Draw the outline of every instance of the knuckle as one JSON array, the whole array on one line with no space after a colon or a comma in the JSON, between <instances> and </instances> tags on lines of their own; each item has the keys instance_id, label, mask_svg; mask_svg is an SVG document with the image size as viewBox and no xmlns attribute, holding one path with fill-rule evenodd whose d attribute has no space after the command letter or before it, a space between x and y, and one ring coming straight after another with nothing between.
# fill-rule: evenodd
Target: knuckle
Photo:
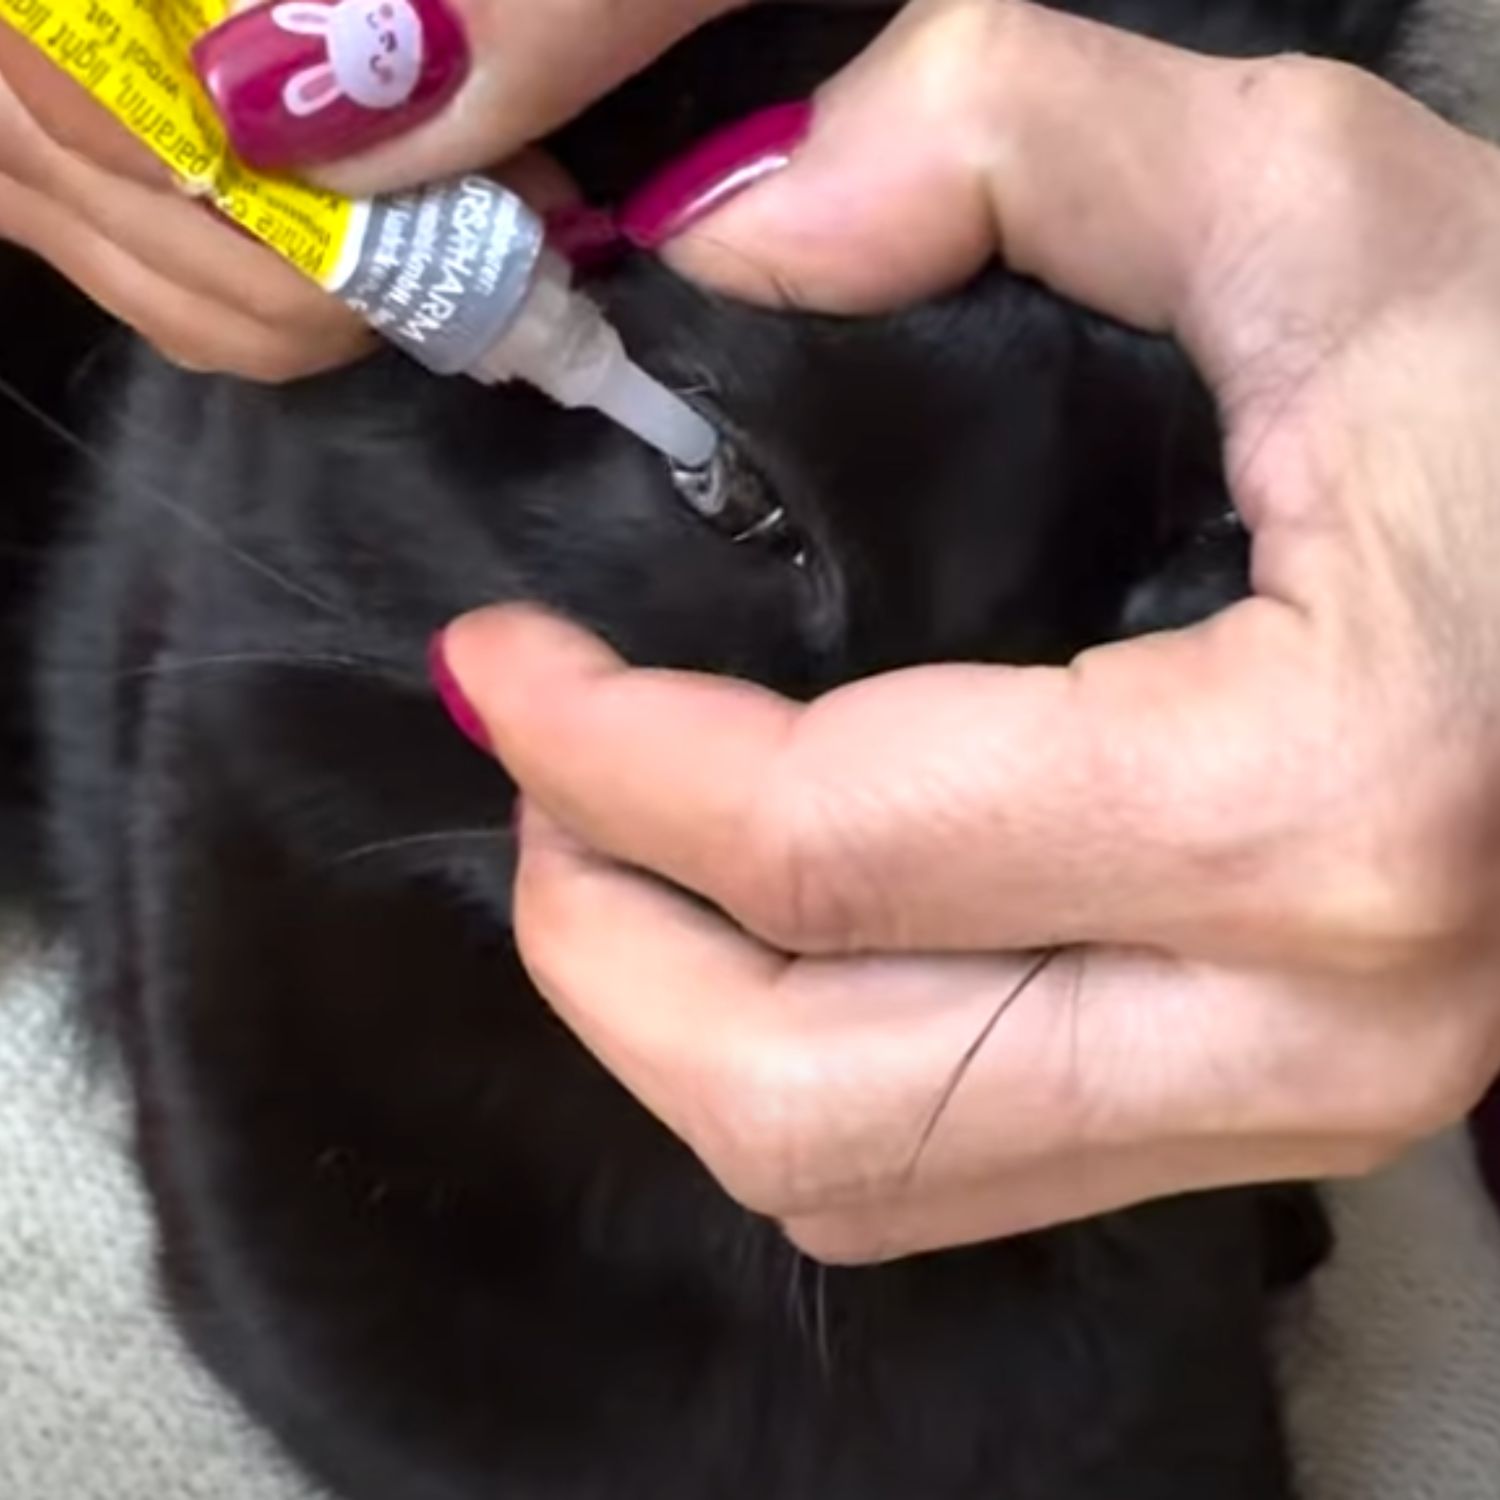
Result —
<instances>
[{"instance_id":1,"label":"knuckle","mask_svg":"<svg viewBox=\"0 0 1500 1500\"><path fill-rule=\"evenodd\" d=\"M850 887L850 872L859 868L837 828L837 820L820 795L797 792L769 803L763 816L752 822L735 904L735 915L764 941L785 952L818 954L845 952L858 945L862 926L857 895Z\"/></svg>"},{"instance_id":2,"label":"knuckle","mask_svg":"<svg viewBox=\"0 0 1500 1500\"><path fill-rule=\"evenodd\" d=\"M300 340L283 336L276 332L265 330L249 338L226 359L224 366L226 372L263 384L282 384L304 377L317 368L317 360Z\"/></svg>"},{"instance_id":3,"label":"knuckle","mask_svg":"<svg viewBox=\"0 0 1500 1500\"><path fill-rule=\"evenodd\" d=\"M234 289L248 315L283 337L324 338L331 331L359 327L357 318L300 273L255 245L256 259L246 275Z\"/></svg>"},{"instance_id":4,"label":"knuckle","mask_svg":"<svg viewBox=\"0 0 1500 1500\"><path fill-rule=\"evenodd\" d=\"M575 982L576 955L584 951L594 931L588 912L581 911L578 890L553 861L531 855L521 859L512 889L511 919L517 951L534 985L554 1004L570 996Z\"/></svg>"},{"instance_id":5,"label":"knuckle","mask_svg":"<svg viewBox=\"0 0 1500 1500\"><path fill-rule=\"evenodd\" d=\"M976 59L990 55L1003 42L1014 7L989 0L929 0L917 9L911 32L911 61L915 62L918 78L938 95L938 85L950 85L975 71Z\"/></svg>"},{"instance_id":6,"label":"knuckle","mask_svg":"<svg viewBox=\"0 0 1500 1500\"><path fill-rule=\"evenodd\" d=\"M1382 868L1353 867L1309 893L1320 943L1334 969L1376 976L1421 965L1450 940L1455 923L1451 898L1413 870L1387 866Z\"/></svg>"},{"instance_id":7,"label":"knuckle","mask_svg":"<svg viewBox=\"0 0 1500 1500\"><path fill-rule=\"evenodd\" d=\"M1348 1037L1344 1058L1331 1062L1332 1094L1338 1100L1331 1123L1339 1136L1331 1165L1337 1171L1356 1173L1380 1168L1413 1147L1459 1122L1483 1097L1494 1078L1500 1040L1492 1016L1494 968L1487 964L1421 985L1404 981L1382 998L1360 987L1358 1000L1364 1032Z\"/></svg>"},{"instance_id":8,"label":"knuckle","mask_svg":"<svg viewBox=\"0 0 1500 1500\"><path fill-rule=\"evenodd\" d=\"M1385 1102L1385 1130L1376 1132L1393 1156L1459 1122L1481 1099L1493 1080L1495 1059L1466 1012L1435 1026L1436 1038L1424 1045L1413 1045L1391 1070L1395 1078Z\"/></svg>"},{"instance_id":9,"label":"knuckle","mask_svg":"<svg viewBox=\"0 0 1500 1500\"><path fill-rule=\"evenodd\" d=\"M167 361L192 374L203 375L231 374L240 378L267 384L283 383L305 372L305 363L294 348L272 334L235 332L223 337L169 327L147 328L138 323L137 327Z\"/></svg>"},{"instance_id":10,"label":"knuckle","mask_svg":"<svg viewBox=\"0 0 1500 1500\"><path fill-rule=\"evenodd\" d=\"M1386 1167L1416 1145L1447 1129L1461 1118L1469 1100L1469 1092L1454 1070L1439 1066L1424 1072L1414 1059L1408 1059L1413 1065L1389 1079L1380 1097L1367 1100L1354 1113L1353 1127L1340 1148L1340 1175L1363 1175Z\"/></svg>"},{"instance_id":11,"label":"knuckle","mask_svg":"<svg viewBox=\"0 0 1500 1500\"><path fill-rule=\"evenodd\" d=\"M1369 116L1381 97L1380 87L1364 71L1340 62L1298 54L1284 54L1243 64L1242 98L1277 132L1341 163L1350 157L1350 142L1363 146L1369 129Z\"/></svg>"},{"instance_id":12,"label":"knuckle","mask_svg":"<svg viewBox=\"0 0 1500 1500\"><path fill-rule=\"evenodd\" d=\"M1387 166L1374 144L1384 137L1380 119L1384 98L1381 85L1360 70L1328 59L1286 55L1244 63L1239 98L1246 116L1240 122L1242 139L1258 142L1257 157L1270 167L1253 177L1255 196L1267 199L1261 206L1301 216L1316 207L1329 232L1341 231L1350 238L1363 234L1369 194L1384 202Z\"/></svg>"},{"instance_id":13,"label":"knuckle","mask_svg":"<svg viewBox=\"0 0 1500 1500\"><path fill-rule=\"evenodd\" d=\"M894 1241L880 1222L846 1216L825 1215L790 1219L782 1224L782 1232L795 1248L812 1261L831 1267L855 1267L872 1265L891 1260L903 1253L903 1248Z\"/></svg>"},{"instance_id":14,"label":"knuckle","mask_svg":"<svg viewBox=\"0 0 1500 1500\"><path fill-rule=\"evenodd\" d=\"M1400 1158L1413 1142L1399 1132L1381 1132L1349 1138L1328 1149L1321 1174L1326 1179L1358 1179L1380 1172Z\"/></svg>"},{"instance_id":15,"label":"knuckle","mask_svg":"<svg viewBox=\"0 0 1500 1500\"><path fill-rule=\"evenodd\" d=\"M201 375L220 373L222 366L209 352L200 340L163 328L153 328L142 321L137 323L137 331L150 342L163 359L187 373Z\"/></svg>"},{"instance_id":16,"label":"knuckle","mask_svg":"<svg viewBox=\"0 0 1500 1500\"><path fill-rule=\"evenodd\" d=\"M288 283L281 273L285 268L273 264L266 275L248 280L239 291L246 314L271 329L290 334L310 326L316 328L322 324L327 313L324 307L309 299L307 293L317 291L308 284Z\"/></svg>"},{"instance_id":17,"label":"knuckle","mask_svg":"<svg viewBox=\"0 0 1500 1500\"><path fill-rule=\"evenodd\" d=\"M1306 910L1316 913L1315 924L1327 937L1326 947L1336 967L1362 973L1387 973L1426 967L1463 950L1485 926L1489 882L1468 832L1454 828L1445 815L1411 806L1368 832L1365 850L1350 853L1331 870L1307 872Z\"/></svg>"},{"instance_id":18,"label":"knuckle","mask_svg":"<svg viewBox=\"0 0 1500 1500\"><path fill-rule=\"evenodd\" d=\"M705 1109L694 1134L700 1154L725 1192L749 1211L778 1221L814 1211L825 1196L827 1175L810 1105L811 1080L805 1067L794 1061L790 1049L761 1046L726 1063L723 1074L705 1090Z\"/></svg>"},{"instance_id":19,"label":"knuckle","mask_svg":"<svg viewBox=\"0 0 1500 1500\"><path fill-rule=\"evenodd\" d=\"M1019 22L1024 22L1024 8L1006 0L933 0L914 9L906 54L902 59L902 80L919 113L956 123L987 121L993 112L994 79L1011 67Z\"/></svg>"},{"instance_id":20,"label":"knuckle","mask_svg":"<svg viewBox=\"0 0 1500 1500\"><path fill-rule=\"evenodd\" d=\"M793 1195L789 1182L783 1178L776 1165L783 1155L780 1142L769 1135L760 1111L735 1108L717 1111L713 1124L698 1131L699 1152L724 1192L751 1213L777 1219L793 1211Z\"/></svg>"}]
</instances>

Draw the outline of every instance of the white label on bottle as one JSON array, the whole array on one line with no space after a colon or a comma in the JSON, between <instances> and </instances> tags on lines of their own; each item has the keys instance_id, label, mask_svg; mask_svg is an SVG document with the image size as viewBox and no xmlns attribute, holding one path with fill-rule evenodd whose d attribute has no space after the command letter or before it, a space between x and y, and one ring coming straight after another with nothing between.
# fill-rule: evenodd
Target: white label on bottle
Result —
<instances>
[{"instance_id":1,"label":"white label on bottle","mask_svg":"<svg viewBox=\"0 0 1500 1500\"><path fill-rule=\"evenodd\" d=\"M526 297L543 243L543 223L516 195L488 179L472 176L371 201L353 220L344 253L324 285L385 337L439 375L469 371L504 333Z\"/></svg>"}]
</instances>

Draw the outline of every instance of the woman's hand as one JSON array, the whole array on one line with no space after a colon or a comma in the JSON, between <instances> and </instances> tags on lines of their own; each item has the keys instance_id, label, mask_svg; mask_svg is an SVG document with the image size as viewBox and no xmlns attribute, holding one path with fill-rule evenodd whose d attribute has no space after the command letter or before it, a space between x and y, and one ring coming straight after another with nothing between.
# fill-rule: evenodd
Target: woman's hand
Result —
<instances>
[{"instance_id":1,"label":"woman's hand","mask_svg":"<svg viewBox=\"0 0 1500 1500\"><path fill-rule=\"evenodd\" d=\"M395 107L362 108L341 95L301 114L263 105L284 95L266 79L315 70L330 45L324 36L292 33L272 23L270 3L242 11L200 42L199 62L233 141L248 160L279 169L321 168L320 181L353 194L390 190L457 171L508 163L504 176L546 213L568 199L571 191L534 158L515 161L524 148L734 0L550 0L386 0L396 58L410 47L416 71L392 75L411 95ZM373 339L358 318L267 250L179 191L152 155L18 33L0 25L0 237L26 245L181 365L268 380L288 379L340 364L373 346ZM380 0L348 0L342 11L366 10L379 22ZM326 20L334 6L319 2L292 8Z\"/></svg>"},{"instance_id":2,"label":"woman's hand","mask_svg":"<svg viewBox=\"0 0 1500 1500\"><path fill-rule=\"evenodd\" d=\"M666 246L675 263L731 291L844 310L880 307L952 284L992 255L1132 324L1176 333L1219 393L1235 500L1254 534L1253 597L1202 627L1088 652L1065 670L942 665L858 683L803 708L745 684L629 668L580 631L522 609L480 613L448 630L445 660L527 801L515 914L523 956L540 987L587 1044L750 1206L776 1217L814 1255L858 1260L1006 1233L1182 1189L1361 1170L1468 1110L1500 1064L1500 595L1492 578L1500 548L1500 156L1377 82L1332 64L1205 60L1031 6L982 0L922 0L818 100L809 135L783 169ZM1065 949L1036 973L1037 950Z\"/></svg>"},{"instance_id":3,"label":"woman's hand","mask_svg":"<svg viewBox=\"0 0 1500 1500\"><path fill-rule=\"evenodd\" d=\"M230 372L265 380L282 380L342 363L367 346L368 337L358 319L283 261L174 187L166 169L80 88L18 34L0 25L0 235L37 253L109 312L131 325L169 357L190 368Z\"/></svg>"},{"instance_id":4,"label":"woman's hand","mask_svg":"<svg viewBox=\"0 0 1500 1500\"><path fill-rule=\"evenodd\" d=\"M565 122L698 26L747 0L492 0L317 0L309 6L248 5L205 36L194 50L198 70L238 153L251 164L304 174L335 189L359 195L388 191L501 162ZM337 44L351 31L353 49Z\"/></svg>"}]
</instances>

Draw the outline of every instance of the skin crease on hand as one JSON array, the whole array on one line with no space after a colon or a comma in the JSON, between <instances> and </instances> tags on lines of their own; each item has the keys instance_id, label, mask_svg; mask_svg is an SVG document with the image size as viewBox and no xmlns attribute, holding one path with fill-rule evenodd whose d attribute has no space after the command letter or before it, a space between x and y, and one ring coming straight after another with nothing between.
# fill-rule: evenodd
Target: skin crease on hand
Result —
<instances>
[{"instance_id":1,"label":"skin crease on hand","mask_svg":"<svg viewBox=\"0 0 1500 1500\"><path fill-rule=\"evenodd\" d=\"M522 953L539 986L587 1045L749 1206L779 1219L804 1250L829 1260L869 1260L1021 1230L1184 1189L1365 1170L1468 1110L1500 1066L1500 956L1493 930L1500 814L1500 612L1490 574L1500 547L1500 279L1500 156L1375 80L1329 63L1207 60L1011 0L921 0L818 99L814 129L790 167L725 207L667 250L677 267L731 293L843 311L882 308L956 282L992 254L1125 321L1177 335L1219 392L1234 492L1254 536L1254 597L1201 627L1090 651L1065 670L938 665L859 683L802 707L741 683L629 668L576 628L520 608L481 612L449 627L445 655L526 797L515 914ZM934 1123L960 1059L1004 1009ZM1065 949L1021 989L1038 949Z\"/></svg>"}]
</instances>

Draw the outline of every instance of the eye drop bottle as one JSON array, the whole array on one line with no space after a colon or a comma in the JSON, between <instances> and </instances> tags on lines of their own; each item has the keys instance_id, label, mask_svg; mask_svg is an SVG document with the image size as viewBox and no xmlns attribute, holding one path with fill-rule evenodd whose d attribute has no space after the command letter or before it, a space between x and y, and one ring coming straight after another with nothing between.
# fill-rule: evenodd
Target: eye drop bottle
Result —
<instances>
[{"instance_id":1,"label":"eye drop bottle","mask_svg":"<svg viewBox=\"0 0 1500 1500\"><path fill-rule=\"evenodd\" d=\"M590 407L602 412L683 467L696 470L708 464L718 441L713 428L691 407L633 363L596 304L572 287L569 265L545 245L542 220L513 193L486 178L472 176L355 205L340 257L321 283L393 344L439 375L466 374L485 383L522 379L567 407Z\"/></svg>"}]
</instances>

